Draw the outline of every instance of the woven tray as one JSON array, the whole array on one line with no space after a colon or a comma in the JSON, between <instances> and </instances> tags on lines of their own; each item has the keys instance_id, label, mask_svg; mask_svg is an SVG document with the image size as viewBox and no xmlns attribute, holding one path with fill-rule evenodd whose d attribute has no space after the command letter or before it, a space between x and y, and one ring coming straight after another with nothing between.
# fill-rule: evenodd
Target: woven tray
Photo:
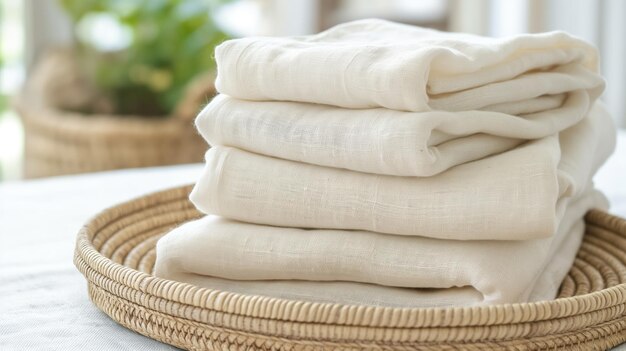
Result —
<instances>
[{"instance_id":1,"label":"woven tray","mask_svg":"<svg viewBox=\"0 0 626 351\"><path fill-rule=\"evenodd\" d=\"M547 302L459 308L390 308L306 302L239 294L196 287L192 285L156 278L150 274L155 261L155 244L160 237L174 226L201 216L186 199L190 190L188 186L163 191L116 206L101 213L86 224L78 235L75 257L75 264L88 280L89 295L95 304L117 322L137 332L160 341L189 350L310 350L333 349L456 350L499 349L530 350L605 350L626 341L626 221L599 211L590 211L586 217L587 233L575 263L561 287L560 298Z\"/></svg>"}]
</instances>

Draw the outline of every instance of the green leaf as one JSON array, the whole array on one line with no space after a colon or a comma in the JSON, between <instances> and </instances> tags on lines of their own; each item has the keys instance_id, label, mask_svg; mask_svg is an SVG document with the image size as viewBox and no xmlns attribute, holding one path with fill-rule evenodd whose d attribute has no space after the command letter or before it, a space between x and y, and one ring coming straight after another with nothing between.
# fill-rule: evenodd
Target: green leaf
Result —
<instances>
[{"instance_id":1,"label":"green leaf","mask_svg":"<svg viewBox=\"0 0 626 351\"><path fill-rule=\"evenodd\" d=\"M160 115L171 113L182 96L188 83L198 75L215 68L213 57L213 48L227 38L226 34L217 27L210 14L217 7L231 0L59 0L76 24L90 14L106 12L114 17L120 24L130 28L132 36L132 43L121 52L111 53L98 52L91 43L80 43L81 67L87 71L88 75L105 94L114 98L117 112L121 114Z\"/></svg>"}]
</instances>

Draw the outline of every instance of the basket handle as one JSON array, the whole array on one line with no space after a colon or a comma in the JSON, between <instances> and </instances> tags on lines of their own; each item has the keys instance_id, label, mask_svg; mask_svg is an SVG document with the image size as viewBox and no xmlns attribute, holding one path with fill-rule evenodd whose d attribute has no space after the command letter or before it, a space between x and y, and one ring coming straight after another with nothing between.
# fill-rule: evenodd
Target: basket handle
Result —
<instances>
[{"instance_id":1,"label":"basket handle","mask_svg":"<svg viewBox=\"0 0 626 351\"><path fill-rule=\"evenodd\" d=\"M215 72L205 72L192 80L187 86L181 99L174 109L174 118L180 119L186 121L192 121L196 116L201 108L209 102L217 93L215 86Z\"/></svg>"}]
</instances>

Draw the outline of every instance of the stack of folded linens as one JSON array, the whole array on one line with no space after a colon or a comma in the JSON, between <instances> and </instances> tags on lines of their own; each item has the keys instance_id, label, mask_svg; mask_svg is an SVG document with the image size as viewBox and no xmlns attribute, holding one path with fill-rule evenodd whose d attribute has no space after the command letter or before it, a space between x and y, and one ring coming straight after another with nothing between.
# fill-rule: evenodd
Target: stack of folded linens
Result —
<instances>
[{"instance_id":1,"label":"stack of folded linens","mask_svg":"<svg viewBox=\"0 0 626 351\"><path fill-rule=\"evenodd\" d=\"M213 147L206 153L206 166L191 195L191 202L208 216L178 227L158 241L155 275L217 289L300 300L390 306L442 306L534 301L554 298L577 253L584 230L583 215L591 208L607 209L606 199L593 186L592 177L614 148L615 132L609 115L597 99L605 85L598 74L596 50L588 44L561 31L499 39L447 33L376 20L363 20L340 25L318 35L289 38L247 38L228 41L216 48L218 95L195 120L200 133Z\"/></svg>"}]
</instances>

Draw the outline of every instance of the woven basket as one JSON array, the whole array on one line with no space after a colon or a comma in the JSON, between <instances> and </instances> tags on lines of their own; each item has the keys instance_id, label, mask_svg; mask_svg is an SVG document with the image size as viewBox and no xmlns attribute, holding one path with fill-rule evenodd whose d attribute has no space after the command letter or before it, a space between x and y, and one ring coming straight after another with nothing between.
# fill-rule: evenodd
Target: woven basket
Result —
<instances>
[{"instance_id":1,"label":"woven basket","mask_svg":"<svg viewBox=\"0 0 626 351\"><path fill-rule=\"evenodd\" d=\"M122 116L100 113L86 115L67 111L69 109L79 109L92 104L98 105L97 96L84 82L78 70L73 52L59 49L49 52L35 68L22 92L14 98L13 104L23 122L25 135L24 164L24 178L32 178L117 169L201 162L207 145L197 133L193 124L193 118L202 104L214 95L213 76L209 74L200 75L196 81L191 82L184 97L172 116L156 116L152 117Z\"/></svg>"},{"instance_id":2,"label":"woven basket","mask_svg":"<svg viewBox=\"0 0 626 351\"><path fill-rule=\"evenodd\" d=\"M148 337L188 350L323 350L330 349L451 350L505 349L522 350L605 350L626 341L626 220L598 211L591 211L586 215L587 233L575 263L562 285L559 298L546 302L458 308L392 308L308 302L239 294L196 287L192 285L157 278L150 274L155 261L155 245L158 239L171 228L200 216L187 199L191 187L182 187L160 192L119 205L102 212L83 227L78 236L74 263L87 279L90 297L95 304L117 322Z\"/></svg>"},{"instance_id":3,"label":"woven basket","mask_svg":"<svg viewBox=\"0 0 626 351\"><path fill-rule=\"evenodd\" d=\"M51 107L31 105L20 99L15 104L24 126L25 136L24 163L24 178L33 178L117 169L200 162L207 147L206 143L197 134L192 122L176 118L153 119L99 115L85 116L55 109Z\"/></svg>"}]
</instances>

